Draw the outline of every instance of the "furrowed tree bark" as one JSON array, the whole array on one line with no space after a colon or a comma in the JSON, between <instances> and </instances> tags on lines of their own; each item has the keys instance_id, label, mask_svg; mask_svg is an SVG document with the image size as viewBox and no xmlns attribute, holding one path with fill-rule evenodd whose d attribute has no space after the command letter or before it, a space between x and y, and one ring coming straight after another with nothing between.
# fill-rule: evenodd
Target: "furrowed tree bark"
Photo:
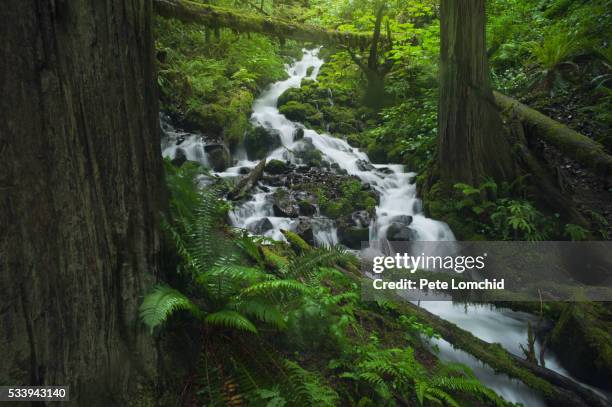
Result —
<instances>
[{"instance_id":1,"label":"furrowed tree bark","mask_svg":"<svg viewBox=\"0 0 612 407\"><path fill-rule=\"evenodd\" d=\"M461 182L477 185L483 181L485 177L490 176L497 180L507 180L513 177L514 170L510 152L510 146L504 135L500 114L494 102L489 79L489 73L485 45L485 0L458 1L450 0L441 0L441 46L438 130L438 167L440 179L446 183Z\"/></svg>"},{"instance_id":2,"label":"furrowed tree bark","mask_svg":"<svg viewBox=\"0 0 612 407\"><path fill-rule=\"evenodd\" d=\"M0 353L0 385L70 385L71 405L115 406L130 405L133 400L153 400L152 390L156 382L156 353L153 341L138 321L138 305L156 275L159 249L158 213L162 207L162 172L158 134L158 105L155 85L150 0L121 1L117 0L23 0L6 2L0 9L1 68L0 135Z\"/></svg>"}]
</instances>

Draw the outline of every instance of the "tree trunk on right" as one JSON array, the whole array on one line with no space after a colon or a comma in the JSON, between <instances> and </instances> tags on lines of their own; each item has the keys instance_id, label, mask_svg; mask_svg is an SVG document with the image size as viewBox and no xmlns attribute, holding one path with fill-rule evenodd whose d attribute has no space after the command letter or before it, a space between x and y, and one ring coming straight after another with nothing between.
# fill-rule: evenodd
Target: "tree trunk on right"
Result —
<instances>
[{"instance_id":1,"label":"tree trunk on right","mask_svg":"<svg viewBox=\"0 0 612 407\"><path fill-rule=\"evenodd\" d=\"M510 153L510 146L504 134L500 115L494 103L489 77L485 44L485 0L458 1L454 0L441 0L441 46L438 133L438 168L441 181L446 183L461 182L477 185L487 177L492 177L498 181L513 179L513 165Z\"/></svg>"}]
</instances>

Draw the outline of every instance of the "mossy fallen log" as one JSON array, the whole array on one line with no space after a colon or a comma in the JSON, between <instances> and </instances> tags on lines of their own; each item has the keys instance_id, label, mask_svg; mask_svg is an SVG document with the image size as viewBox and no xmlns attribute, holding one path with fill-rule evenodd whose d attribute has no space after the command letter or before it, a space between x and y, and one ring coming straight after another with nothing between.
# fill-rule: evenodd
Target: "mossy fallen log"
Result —
<instances>
[{"instance_id":1,"label":"mossy fallen log","mask_svg":"<svg viewBox=\"0 0 612 407\"><path fill-rule=\"evenodd\" d=\"M429 325L447 341L455 347L465 351L488 365L496 371L517 379L521 381L531 388L539 392L551 405L560 406L599 406L603 407L608 404L592 391L581 386L572 380L553 371L533 364L510 353L497 344L492 344L484 341L454 324L410 303L402 302L398 304L398 310L415 316Z\"/></svg>"},{"instance_id":2,"label":"mossy fallen log","mask_svg":"<svg viewBox=\"0 0 612 407\"><path fill-rule=\"evenodd\" d=\"M512 378L519 380L529 387L540 393L549 404L561 407L604 407L608 404L594 392L563 376L549 369L535 365L508 352L501 345L484 341L458 326L441 318L434 314L409 302L392 292L386 290L387 299L395 304L394 308L398 314L414 316L422 322L430 326L445 340L450 343L456 348L463 350L489 366L497 372L505 374ZM371 280L336 266L358 284L371 284Z\"/></svg>"},{"instance_id":3,"label":"mossy fallen log","mask_svg":"<svg viewBox=\"0 0 612 407\"><path fill-rule=\"evenodd\" d=\"M503 111L511 113L522 123L528 136L536 137L555 147L567 156L604 177L612 177L612 156L607 153L601 144L581 134L512 98L494 91L495 102Z\"/></svg>"},{"instance_id":4,"label":"mossy fallen log","mask_svg":"<svg viewBox=\"0 0 612 407\"><path fill-rule=\"evenodd\" d=\"M288 38L303 41L310 41L321 44L342 45L353 48L365 49L371 41L371 35L367 34L329 30L316 26L296 23L276 18L248 13L237 10L193 2L186 0L153 0L155 12L159 15L168 18L175 18L186 23L198 23L217 29L222 27L229 28L238 32L253 32L277 37L282 40Z\"/></svg>"}]
</instances>

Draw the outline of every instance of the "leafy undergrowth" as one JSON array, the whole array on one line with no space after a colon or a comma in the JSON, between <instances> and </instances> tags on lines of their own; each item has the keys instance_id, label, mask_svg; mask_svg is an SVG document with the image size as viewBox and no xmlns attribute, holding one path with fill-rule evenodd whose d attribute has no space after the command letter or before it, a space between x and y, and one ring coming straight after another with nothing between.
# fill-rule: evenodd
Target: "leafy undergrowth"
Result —
<instances>
[{"instance_id":1,"label":"leafy undergrowth","mask_svg":"<svg viewBox=\"0 0 612 407\"><path fill-rule=\"evenodd\" d=\"M194 166L175 168L167 162L167 178L172 195L170 217L164 226L175 245L180 261L171 278L173 286L163 284L154 288L144 299L141 308L142 321L157 335L170 320L182 320L201 331L199 358L195 369L186 379L182 398L185 405L324 406L355 405L361 406L446 404L457 405L506 404L496 394L482 385L465 366L438 362L423 343L435 334L430 328L391 311L391 304L361 301L358 286L350 275L358 273L356 259L339 248L315 249L288 231L289 244L248 236L241 231L228 228L224 220L228 207L214 186L202 191L197 190L193 180L200 170Z\"/></svg>"},{"instance_id":2,"label":"leafy undergrowth","mask_svg":"<svg viewBox=\"0 0 612 407\"><path fill-rule=\"evenodd\" d=\"M436 218L444 219L451 227L458 239L471 241L484 240L522 240L529 241L562 240L579 241L593 239L608 239L608 225L606 219L596 213L592 215L593 229L589 230L579 225L563 222L558 214L542 212L527 193L521 177L514 182L498 184L489 179L478 186L473 186L461 183L455 184L452 191L443 190L441 183L435 184L427 193L424 200L427 212Z\"/></svg>"},{"instance_id":3,"label":"leafy undergrowth","mask_svg":"<svg viewBox=\"0 0 612 407\"><path fill-rule=\"evenodd\" d=\"M612 56L608 39L612 33L612 8L609 0L597 0L586 2L574 0L495 0L489 5L488 22L488 32L489 54L494 84L499 90L519 98L532 107L540 110L551 117L600 142L611 152L612 146L611 128L612 124Z\"/></svg>"},{"instance_id":4,"label":"leafy undergrowth","mask_svg":"<svg viewBox=\"0 0 612 407\"><path fill-rule=\"evenodd\" d=\"M185 24L179 21L156 17L155 22L156 46L159 63L158 78L162 110L171 115L186 128L199 131L210 137L222 139L229 145L238 143L249 126L248 120L254 98L267 84L285 78L284 64L286 61L278 43L264 36L253 34L248 36L236 34L226 29L215 31L211 28ZM289 53L296 51L295 44L291 43L285 47L284 52Z\"/></svg>"}]
</instances>

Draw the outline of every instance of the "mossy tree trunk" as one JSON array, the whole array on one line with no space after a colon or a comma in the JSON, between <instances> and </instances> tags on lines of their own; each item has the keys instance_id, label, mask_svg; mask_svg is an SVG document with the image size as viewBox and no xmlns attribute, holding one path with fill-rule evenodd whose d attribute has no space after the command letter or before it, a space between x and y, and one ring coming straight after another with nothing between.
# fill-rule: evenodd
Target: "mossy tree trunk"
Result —
<instances>
[{"instance_id":1,"label":"mossy tree trunk","mask_svg":"<svg viewBox=\"0 0 612 407\"><path fill-rule=\"evenodd\" d=\"M2 99L0 105L0 262L0 384L71 385L71 405L127 405L155 385L156 354L154 344L137 319L139 301L153 281L157 270L159 246L158 214L162 206L162 173L158 132L158 113L151 27L151 1L145 0L122 1L118 0L21 0L5 2L0 9Z\"/></svg>"},{"instance_id":2,"label":"mossy tree trunk","mask_svg":"<svg viewBox=\"0 0 612 407\"><path fill-rule=\"evenodd\" d=\"M441 18L441 48L438 132L439 136L438 155L438 169L441 180L446 183L461 182L477 185L488 175L498 180L512 179L513 174L513 165L510 154L510 147L503 132L501 117L494 103L489 78L489 73L485 45L485 0L456 1L452 0L442 0L440 12Z\"/></svg>"}]
</instances>

